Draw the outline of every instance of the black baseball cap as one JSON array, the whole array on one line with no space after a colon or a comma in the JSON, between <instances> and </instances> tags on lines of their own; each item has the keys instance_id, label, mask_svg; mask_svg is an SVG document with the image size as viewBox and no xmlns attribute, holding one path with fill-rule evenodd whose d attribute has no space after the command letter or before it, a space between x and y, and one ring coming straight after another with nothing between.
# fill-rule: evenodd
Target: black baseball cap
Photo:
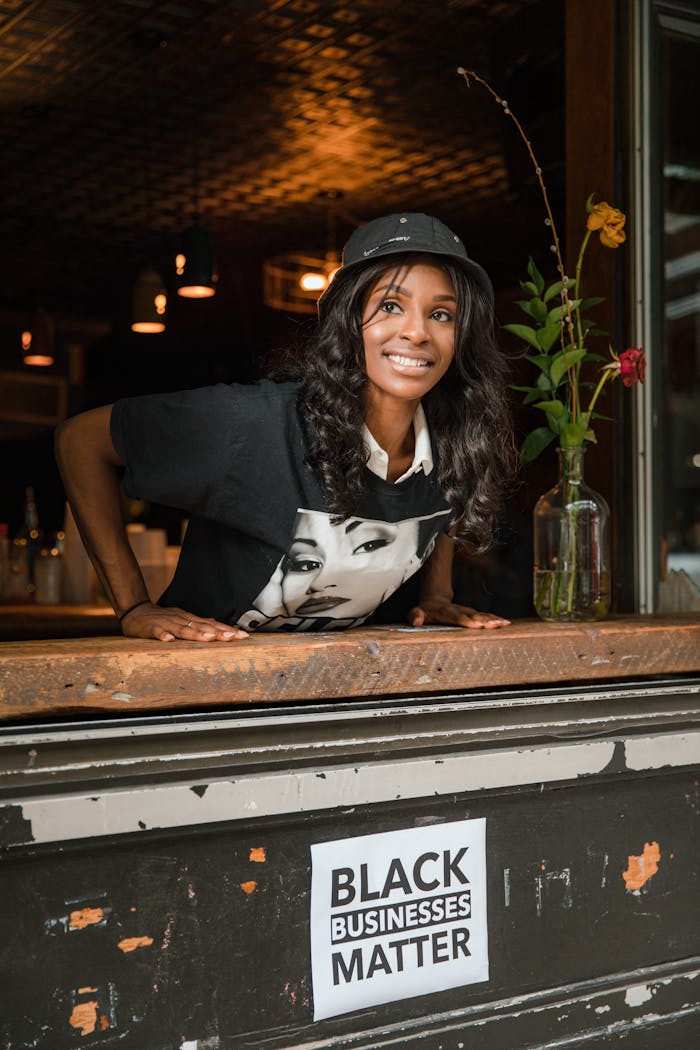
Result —
<instances>
[{"instance_id":1,"label":"black baseball cap","mask_svg":"<svg viewBox=\"0 0 700 1050\"><path fill-rule=\"evenodd\" d=\"M421 213L404 212L381 217L370 221L353 232L344 247L342 265L338 275L380 257L408 253L427 253L447 257L459 263L465 271L473 277L492 302L494 296L492 284L485 270L469 256L461 239L437 218Z\"/></svg>"}]
</instances>

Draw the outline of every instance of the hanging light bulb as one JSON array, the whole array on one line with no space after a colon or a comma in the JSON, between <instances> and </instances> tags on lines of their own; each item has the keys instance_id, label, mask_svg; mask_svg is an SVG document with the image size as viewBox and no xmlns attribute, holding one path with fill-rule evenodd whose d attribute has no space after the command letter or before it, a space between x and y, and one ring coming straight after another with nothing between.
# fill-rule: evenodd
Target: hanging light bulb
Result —
<instances>
[{"instance_id":1,"label":"hanging light bulb","mask_svg":"<svg viewBox=\"0 0 700 1050\"><path fill-rule=\"evenodd\" d=\"M54 340L53 325L48 315L44 309L40 307L35 310L30 327L21 332L21 344L24 364L32 366L50 366L54 364Z\"/></svg>"},{"instance_id":2,"label":"hanging light bulb","mask_svg":"<svg viewBox=\"0 0 700 1050\"><path fill-rule=\"evenodd\" d=\"M211 241L208 231L198 223L196 216L194 224L183 232L183 249L176 257L177 294L182 297L199 299L214 296L216 290L217 276L214 266Z\"/></svg>"},{"instance_id":3,"label":"hanging light bulb","mask_svg":"<svg viewBox=\"0 0 700 1050\"><path fill-rule=\"evenodd\" d=\"M159 333L165 330L167 295L161 276L154 269L146 269L140 273L133 290L132 301L132 331L142 333Z\"/></svg>"},{"instance_id":4,"label":"hanging light bulb","mask_svg":"<svg viewBox=\"0 0 700 1050\"><path fill-rule=\"evenodd\" d=\"M326 287L328 283L328 279L325 274L315 271L307 271L300 276L299 285L303 291L314 292L322 292Z\"/></svg>"}]
</instances>

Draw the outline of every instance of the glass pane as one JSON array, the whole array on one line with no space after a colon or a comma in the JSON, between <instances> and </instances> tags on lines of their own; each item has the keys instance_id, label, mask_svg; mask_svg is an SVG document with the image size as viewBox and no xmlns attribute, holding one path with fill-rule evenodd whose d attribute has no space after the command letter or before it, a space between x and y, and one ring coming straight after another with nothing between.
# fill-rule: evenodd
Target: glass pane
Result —
<instances>
[{"instance_id":1,"label":"glass pane","mask_svg":"<svg viewBox=\"0 0 700 1050\"><path fill-rule=\"evenodd\" d=\"M662 20L661 75L662 142L663 148L665 349L663 388L664 462L661 469L663 524L668 570L684 570L700 588L700 141L697 106L690 99L698 99L700 60L700 23ZM682 600L679 607L693 607ZM687 592L692 603L692 587Z\"/></svg>"}]
</instances>

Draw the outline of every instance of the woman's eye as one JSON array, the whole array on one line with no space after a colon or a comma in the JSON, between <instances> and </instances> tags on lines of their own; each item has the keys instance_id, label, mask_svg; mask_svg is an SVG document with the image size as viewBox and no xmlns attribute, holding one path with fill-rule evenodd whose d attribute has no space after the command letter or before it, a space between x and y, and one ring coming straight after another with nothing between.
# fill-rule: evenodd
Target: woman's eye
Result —
<instances>
[{"instance_id":1,"label":"woman's eye","mask_svg":"<svg viewBox=\"0 0 700 1050\"><path fill-rule=\"evenodd\" d=\"M381 304L380 309L388 313L392 314L400 311L400 306L396 301L390 300L383 300Z\"/></svg>"},{"instance_id":2,"label":"woman's eye","mask_svg":"<svg viewBox=\"0 0 700 1050\"><path fill-rule=\"evenodd\" d=\"M433 312L432 317L436 320L443 322L450 322L453 320L453 316L451 312L445 309L439 309Z\"/></svg>"},{"instance_id":3,"label":"woman's eye","mask_svg":"<svg viewBox=\"0 0 700 1050\"><path fill-rule=\"evenodd\" d=\"M353 554L364 553L368 553L386 546L392 541L386 538L378 538L376 539L368 540L361 544L353 550Z\"/></svg>"},{"instance_id":4,"label":"woman's eye","mask_svg":"<svg viewBox=\"0 0 700 1050\"><path fill-rule=\"evenodd\" d=\"M311 558L297 557L292 556L285 559L283 567L283 573L307 573L317 571L323 564L319 561Z\"/></svg>"}]
</instances>

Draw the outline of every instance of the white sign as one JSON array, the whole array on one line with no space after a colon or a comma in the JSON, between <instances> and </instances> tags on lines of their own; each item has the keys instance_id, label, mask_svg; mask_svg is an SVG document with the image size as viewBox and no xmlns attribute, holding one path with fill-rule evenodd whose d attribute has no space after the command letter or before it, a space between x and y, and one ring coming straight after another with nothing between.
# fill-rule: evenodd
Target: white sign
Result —
<instances>
[{"instance_id":1,"label":"white sign","mask_svg":"<svg viewBox=\"0 0 700 1050\"><path fill-rule=\"evenodd\" d=\"M485 846L486 820L482 818L312 844L311 939L314 1021L374 1005L488 980L488 949Z\"/></svg>"}]
</instances>

